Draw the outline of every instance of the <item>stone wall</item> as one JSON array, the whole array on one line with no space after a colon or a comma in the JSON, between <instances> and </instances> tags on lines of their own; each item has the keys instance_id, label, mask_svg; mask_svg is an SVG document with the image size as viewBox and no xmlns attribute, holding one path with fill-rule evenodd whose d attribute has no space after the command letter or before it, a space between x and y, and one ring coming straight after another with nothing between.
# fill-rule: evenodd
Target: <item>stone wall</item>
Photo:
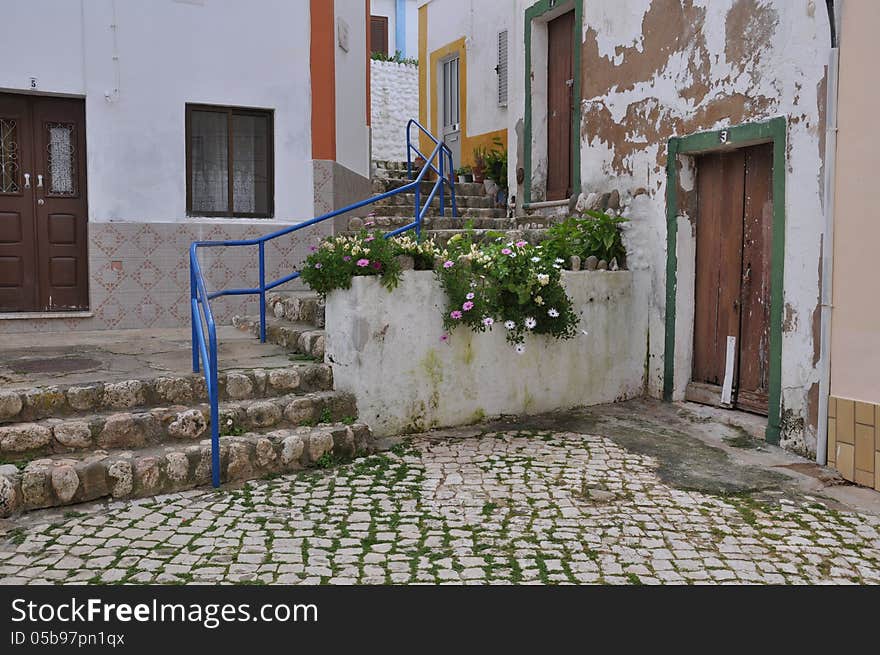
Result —
<instances>
[{"instance_id":1,"label":"stone wall","mask_svg":"<svg viewBox=\"0 0 880 655\"><path fill-rule=\"evenodd\" d=\"M525 353L519 356L505 340L503 327L478 335L463 327L453 331L445 341L441 315L447 300L432 271L406 271L400 286L388 293L374 277L354 277L351 289L329 294L326 307L327 361L332 364L336 389L353 393L357 398L359 415L379 436L416 429L463 424L503 414L527 414L616 401L641 395L643 391L647 335L648 308L634 299L633 273L600 271L564 272L563 283L581 319L576 338L562 341L546 336L528 336Z\"/></svg>"},{"instance_id":2,"label":"stone wall","mask_svg":"<svg viewBox=\"0 0 880 655\"><path fill-rule=\"evenodd\" d=\"M411 118L418 118L419 104L418 66L371 60L371 117L372 139L372 160L406 161L406 123Z\"/></svg>"}]
</instances>

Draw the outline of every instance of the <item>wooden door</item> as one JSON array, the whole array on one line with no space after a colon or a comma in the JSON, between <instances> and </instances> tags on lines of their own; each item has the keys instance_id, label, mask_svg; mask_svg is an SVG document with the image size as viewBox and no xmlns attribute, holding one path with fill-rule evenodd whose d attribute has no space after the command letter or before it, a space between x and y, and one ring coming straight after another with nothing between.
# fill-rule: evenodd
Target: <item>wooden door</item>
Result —
<instances>
[{"instance_id":1,"label":"wooden door","mask_svg":"<svg viewBox=\"0 0 880 655\"><path fill-rule=\"evenodd\" d=\"M772 232L772 176L773 144L763 144L746 149L743 214L743 244L741 290L741 323L736 403L738 407L765 414L768 407L769 379L770 303Z\"/></svg>"},{"instance_id":2,"label":"wooden door","mask_svg":"<svg viewBox=\"0 0 880 655\"><path fill-rule=\"evenodd\" d=\"M547 84L548 112L547 116L548 146L547 200L567 199L572 193L572 149L573 85L574 81L573 60L574 36L574 12L570 11L549 22L548 27L548 70Z\"/></svg>"},{"instance_id":3,"label":"wooden door","mask_svg":"<svg viewBox=\"0 0 880 655\"><path fill-rule=\"evenodd\" d=\"M0 193L0 311L57 311L86 309L88 304L87 213L84 103L80 100L0 94L0 129L3 139L0 155L3 175L3 189Z\"/></svg>"},{"instance_id":4,"label":"wooden door","mask_svg":"<svg viewBox=\"0 0 880 655\"><path fill-rule=\"evenodd\" d=\"M697 164L696 269L693 370L688 399L719 404L728 362L728 339L735 339L732 356L731 406L767 414L769 370L770 257L772 241L772 144L764 144L748 148L699 156Z\"/></svg>"}]
</instances>

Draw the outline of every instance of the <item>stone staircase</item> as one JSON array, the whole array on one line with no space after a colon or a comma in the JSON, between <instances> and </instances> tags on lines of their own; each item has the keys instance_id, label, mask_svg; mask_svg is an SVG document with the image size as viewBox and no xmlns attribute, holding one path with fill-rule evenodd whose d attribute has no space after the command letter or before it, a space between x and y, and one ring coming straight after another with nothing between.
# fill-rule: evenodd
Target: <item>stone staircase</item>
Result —
<instances>
[{"instance_id":1,"label":"stone staircase","mask_svg":"<svg viewBox=\"0 0 880 655\"><path fill-rule=\"evenodd\" d=\"M455 234L470 226L477 239L500 232L507 234L509 238L524 239L533 243L539 243L545 236L545 229L551 221L539 215L520 219L508 217L506 207L496 207L492 198L486 195L483 183L465 183L455 182L455 189L458 217L452 217L450 197L447 190L444 215L439 213L439 198L434 198L423 222L423 237L433 239L441 248ZM369 222L375 223L375 227L383 231L396 229L412 222L414 217L415 193L410 192L392 196L367 207L370 211L349 220L348 232L355 232ZM400 187L410 182L407 175L405 162L375 161L372 189L375 194L383 193ZM429 195L434 185L434 180L426 180L419 185L422 201Z\"/></svg>"},{"instance_id":2,"label":"stone staircase","mask_svg":"<svg viewBox=\"0 0 880 655\"><path fill-rule=\"evenodd\" d=\"M34 509L75 504L105 498L135 498L211 485L210 413L204 380L200 373L180 376L142 377L119 381L67 386L55 385L0 393L0 517ZM373 450L370 428L356 421L357 407L353 396L333 391L332 369L323 360L323 308L314 297L298 294L275 294L272 306L284 321L285 311L300 322L308 318L310 330L289 341L291 352L305 351L309 357L291 356L289 366L228 370L219 373L221 456L221 481L240 481L339 461Z\"/></svg>"}]
</instances>

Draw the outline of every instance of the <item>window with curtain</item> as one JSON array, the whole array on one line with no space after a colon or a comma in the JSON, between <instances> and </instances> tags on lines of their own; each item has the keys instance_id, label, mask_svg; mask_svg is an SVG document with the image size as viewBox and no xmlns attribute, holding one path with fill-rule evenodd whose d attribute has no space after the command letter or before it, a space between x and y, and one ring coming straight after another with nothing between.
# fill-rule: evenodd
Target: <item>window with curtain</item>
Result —
<instances>
[{"instance_id":1,"label":"window with curtain","mask_svg":"<svg viewBox=\"0 0 880 655\"><path fill-rule=\"evenodd\" d=\"M187 174L187 212L194 216L273 217L273 182L272 115L270 111L196 105L186 105Z\"/></svg>"}]
</instances>

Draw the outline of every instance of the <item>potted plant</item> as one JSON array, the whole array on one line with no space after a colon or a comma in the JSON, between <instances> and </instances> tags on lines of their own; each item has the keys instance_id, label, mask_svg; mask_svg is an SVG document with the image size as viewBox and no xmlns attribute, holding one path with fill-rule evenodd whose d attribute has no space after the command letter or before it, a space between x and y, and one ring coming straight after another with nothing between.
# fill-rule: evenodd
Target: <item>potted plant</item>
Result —
<instances>
[{"instance_id":1,"label":"potted plant","mask_svg":"<svg viewBox=\"0 0 880 655\"><path fill-rule=\"evenodd\" d=\"M474 165L472 169L473 177L473 181L479 183L483 183L485 171L485 160L488 153L484 147L480 146L473 150Z\"/></svg>"},{"instance_id":2,"label":"potted plant","mask_svg":"<svg viewBox=\"0 0 880 655\"><path fill-rule=\"evenodd\" d=\"M458 183L464 183L473 181L473 176L471 172L471 167L466 165L458 168L455 172L457 179Z\"/></svg>"},{"instance_id":3,"label":"potted plant","mask_svg":"<svg viewBox=\"0 0 880 655\"><path fill-rule=\"evenodd\" d=\"M506 201L508 176L507 165L507 159L508 153L501 140L496 137L493 143L493 148L486 153L484 159L486 183L488 192L495 197L496 204L500 204ZM491 180L491 184L487 183Z\"/></svg>"}]
</instances>

